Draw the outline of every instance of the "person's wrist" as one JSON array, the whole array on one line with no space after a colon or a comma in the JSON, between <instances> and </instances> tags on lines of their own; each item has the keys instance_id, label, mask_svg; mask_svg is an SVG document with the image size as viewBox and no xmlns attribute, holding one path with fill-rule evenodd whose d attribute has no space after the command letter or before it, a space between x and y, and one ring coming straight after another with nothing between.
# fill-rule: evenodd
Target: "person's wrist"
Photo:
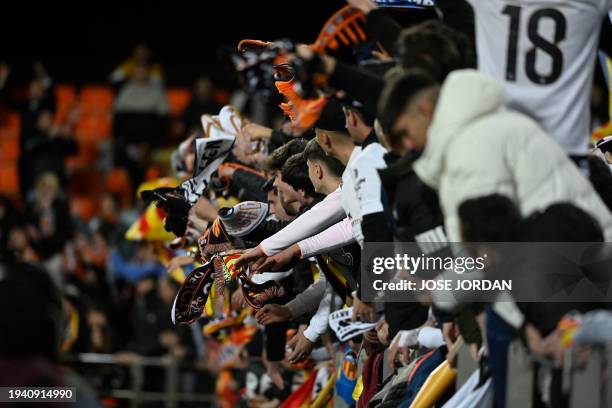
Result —
<instances>
[{"instance_id":1,"label":"person's wrist","mask_svg":"<svg viewBox=\"0 0 612 408\"><path fill-rule=\"evenodd\" d=\"M320 55L323 64L324 70L326 74L330 75L335 71L336 65L336 59L327 55Z\"/></svg>"},{"instance_id":2,"label":"person's wrist","mask_svg":"<svg viewBox=\"0 0 612 408\"><path fill-rule=\"evenodd\" d=\"M281 308L282 314L285 319L288 320L293 318L291 311L286 305L282 305L280 306Z\"/></svg>"},{"instance_id":3,"label":"person's wrist","mask_svg":"<svg viewBox=\"0 0 612 408\"><path fill-rule=\"evenodd\" d=\"M305 339L314 344L318 339L319 335L316 332L313 327L309 325L302 333Z\"/></svg>"},{"instance_id":4,"label":"person's wrist","mask_svg":"<svg viewBox=\"0 0 612 408\"><path fill-rule=\"evenodd\" d=\"M302 256L302 252L300 246L297 244L295 244L291 246L292 250L293 257L301 258Z\"/></svg>"},{"instance_id":5,"label":"person's wrist","mask_svg":"<svg viewBox=\"0 0 612 408\"><path fill-rule=\"evenodd\" d=\"M264 138L267 139L271 138L273 130L273 129L267 127L261 126L259 133L260 138Z\"/></svg>"}]
</instances>

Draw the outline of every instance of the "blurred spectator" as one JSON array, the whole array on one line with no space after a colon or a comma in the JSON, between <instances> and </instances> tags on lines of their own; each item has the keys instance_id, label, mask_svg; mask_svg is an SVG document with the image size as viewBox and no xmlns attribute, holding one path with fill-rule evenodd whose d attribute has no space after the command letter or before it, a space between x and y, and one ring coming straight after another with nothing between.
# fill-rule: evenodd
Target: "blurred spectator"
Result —
<instances>
[{"instance_id":1,"label":"blurred spectator","mask_svg":"<svg viewBox=\"0 0 612 408\"><path fill-rule=\"evenodd\" d=\"M121 227L120 222L120 213L117 199L112 194L106 193L100 197L100 209L97 215L89 222L89 229L92 231L99 232L108 243L116 243L119 237Z\"/></svg>"},{"instance_id":2,"label":"blurred spectator","mask_svg":"<svg viewBox=\"0 0 612 408\"><path fill-rule=\"evenodd\" d=\"M158 295L164 305L163 310L166 312L164 317L167 321L168 325L165 330L160 333L160 343L166 348L166 352L174 357L181 359L191 358L195 356L194 343L190 327L182 326L178 326L174 327L171 323L170 314L175 297L180 287L178 283L170 277L166 276L159 281L158 291Z\"/></svg>"},{"instance_id":3,"label":"blurred spectator","mask_svg":"<svg viewBox=\"0 0 612 408\"><path fill-rule=\"evenodd\" d=\"M87 313L87 306L82 295L74 285L66 285L64 292L63 305L65 325L61 348L62 352L67 353L81 353L89 351L91 338L86 317Z\"/></svg>"},{"instance_id":4,"label":"blurred spectator","mask_svg":"<svg viewBox=\"0 0 612 408\"><path fill-rule=\"evenodd\" d=\"M196 130L201 130L201 114L217 114L222 107L213 100L213 87L211 81L206 77L200 77L195 82L193 90L193 96L190 102L187 106L182 116L183 132L191 133Z\"/></svg>"},{"instance_id":5,"label":"blurred spectator","mask_svg":"<svg viewBox=\"0 0 612 408\"><path fill-rule=\"evenodd\" d=\"M2 273L0 280L0 309L12 312L0 314L0 386L41 387L76 387L77 399L74 407L98 407L94 392L74 373L58 365L61 333L63 332L62 313L62 302L56 288L43 269L32 265L16 262L1 262L0 267ZM50 403L51 407L57 405Z\"/></svg>"},{"instance_id":6,"label":"blurred spectator","mask_svg":"<svg viewBox=\"0 0 612 408\"><path fill-rule=\"evenodd\" d=\"M71 218L68 204L62 193L57 176L51 173L45 173L37 179L36 188L28 198L26 210L26 218L29 225L28 232L34 248L57 283L61 288L62 275L63 275L61 254L67 242L73 237L74 227Z\"/></svg>"},{"instance_id":7,"label":"blurred spectator","mask_svg":"<svg viewBox=\"0 0 612 408\"><path fill-rule=\"evenodd\" d=\"M119 250L114 250L111 254L110 264L113 269L115 278L121 278L131 282L135 282L147 276L161 276L164 272L164 268L159 261L151 246L145 242L138 243L133 257L125 257Z\"/></svg>"},{"instance_id":8,"label":"blurred spectator","mask_svg":"<svg viewBox=\"0 0 612 408\"><path fill-rule=\"evenodd\" d=\"M21 218L19 212L10 199L4 196L0 195L0 256L7 247L7 243L9 239L9 235L12 228L13 228L17 225Z\"/></svg>"},{"instance_id":9,"label":"blurred spectator","mask_svg":"<svg viewBox=\"0 0 612 408\"><path fill-rule=\"evenodd\" d=\"M132 351L140 355L151 356L160 356L164 354L164 349L160 342L160 335L163 330L169 327L171 323L168 318L168 312L158 295L157 288L157 275L150 274L141 277L136 283L135 288L135 302L132 312L133 332L128 347Z\"/></svg>"},{"instance_id":10,"label":"blurred spectator","mask_svg":"<svg viewBox=\"0 0 612 408\"><path fill-rule=\"evenodd\" d=\"M23 142L29 136L29 132L35 128L39 113L45 110L55 112L56 103L52 87L52 80L41 62L36 62L33 66L33 77L28 85L27 100L20 100L12 97L8 92L8 86L7 84L11 70L10 66L4 63L0 63L0 101L19 113L21 122L21 137Z\"/></svg>"},{"instance_id":11,"label":"blurred spectator","mask_svg":"<svg viewBox=\"0 0 612 408\"><path fill-rule=\"evenodd\" d=\"M131 56L117 67L110 75L110 81L113 83L120 83L132 79L136 70L136 66L144 64L148 66L148 73L152 81L159 83L163 82L162 67L158 64L151 63L151 52L149 48L146 44L141 43L135 46Z\"/></svg>"},{"instance_id":12,"label":"blurred spectator","mask_svg":"<svg viewBox=\"0 0 612 408\"><path fill-rule=\"evenodd\" d=\"M9 253L17 259L26 262L34 262L38 261L38 257L32 246L24 229L19 226L14 226L8 233L8 239L6 244L6 248Z\"/></svg>"},{"instance_id":13,"label":"blurred spectator","mask_svg":"<svg viewBox=\"0 0 612 408\"><path fill-rule=\"evenodd\" d=\"M95 231L89 236L80 232L76 234L72 248L75 261L71 283L75 284L87 299L111 307L112 295L111 279L108 272L107 263L109 251L109 246L103 234L99 231Z\"/></svg>"},{"instance_id":14,"label":"blurred spectator","mask_svg":"<svg viewBox=\"0 0 612 408\"><path fill-rule=\"evenodd\" d=\"M65 163L66 157L77 153L77 146L71 135L67 125L56 127L53 123L53 113L49 110L42 110L36 119L36 126L24 140L22 134L21 151L19 159L20 187L23 195L27 196L35 181L44 173L50 173L56 176L62 188L66 188L67 182Z\"/></svg>"},{"instance_id":15,"label":"blurred spectator","mask_svg":"<svg viewBox=\"0 0 612 408\"><path fill-rule=\"evenodd\" d=\"M90 351L92 352L105 353L112 353L115 342L115 334L109 323L107 315L102 308L93 305L87 312L87 321L91 337L90 342L91 347Z\"/></svg>"},{"instance_id":16,"label":"blurred spectator","mask_svg":"<svg viewBox=\"0 0 612 408\"><path fill-rule=\"evenodd\" d=\"M134 66L133 73L129 81L120 89L115 102L115 113L153 113L161 115L166 115L168 111L168 104L164 92L163 85L154 81L150 76L150 70L148 65L142 63Z\"/></svg>"},{"instance_id":17,"label":"blurred spectator","mask_svg":"<svg viewBox=\"0 0 612 408\"><path fill-rule=\"evenodd\" d=\"M138 185L143 180L149 148L158 146L162 139L166 135L168 108L168 104L162 84L158 81L153 81L150 76L150 67L141 63L134 66L130 80L120 90L115 101L114 111L115 163L120 167L124 167L129 173L132 180L132 185Z\"/></svg>"},{"instance_id":18,"label":"blurred spectator","mask_svg":"<svg viewBox=\"0 0 612 408\"><path fill-rule=\"evenodd\" d=\"M60 332L60 322L62 306L59 295L44 270L27 264L10 262L4 262L0 265L3 272L0 282L0 305L1 309L12 313L3 313L0 317L0 329L3 334L0 338L0 385L7 386L12 380L17 385L40 384L59 385L61 381L59 370L54 364L58 359Z\"/></svg>"}]
</instances>

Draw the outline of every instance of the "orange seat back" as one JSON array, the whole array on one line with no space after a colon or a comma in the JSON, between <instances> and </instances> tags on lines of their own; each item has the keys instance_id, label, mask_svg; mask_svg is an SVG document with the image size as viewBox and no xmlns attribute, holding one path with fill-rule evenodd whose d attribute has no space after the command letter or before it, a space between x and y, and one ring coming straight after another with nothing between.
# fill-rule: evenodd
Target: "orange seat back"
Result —
<instances>
[{"instance_id":1,"label":"orange seat back","mask_svg":"<svg viewBox=\"0 0 612 408\"><path fill-rule=\"evenodd\" d=\"M166 95L169 107L169 112L171 116L176 117L180 116L184 111L187 106L191 100L192 96L190 91L186 88L174 87L175 88L170 88L166 91Z\"/></svg>"},{"instance_id":2,"label":"orange seat back","mask_svg":"<svg viewBox=\"0 0 612 408\"><path fill-rule=\"evenodd\" d=\"M94 113L107 113L111 111L114 99L114 93L111 87L100 85L85 85L82 89L79 96L79 109L81 114Z\"/></svg>"},{"instance_id":3,"label":"orange seat back","mask_svg":"<svg viewBox=\"0 0 612 408\"><path fill-rule=\"evenodd\" d=\"M0 111L0 128L5 129L10 129L18 133L20 129L20 118L17 112L5 109Z\"/></svg>"},{"instance_id":4,"label":"orange seat back","mask_svg":"<svg viewBox=\"0 0 612 408\"><path fill-rule=\"evenodd\" d=\"M78 217L83 220L88 221L92 219L96 214L98 210L98 202L96 197L88 196L72 196L70 199L70 206L71 214Z\"/></svg>"},{"instance_id":5,"label":"orange seat back","mask_svg":"<svg viewBox=\"0 0 612 408\"><path fill-rule=\"evenodd\" d=\"M98 141L93 139L76 139L78 150L77 155L69 156L66 160L66 164L69 170L89 168L95 166L98 155Z\"/></svg>"},{"instance_id":6,"label":"orange seat back","mask_svg":"<svg viewBox=\"0 0 612 408\"><path fill-rule=\"evenodd\" d=\"M4 135L0 134L0 162L14 162L18 159L19 155L19 138L12 135Z\"/></svg>"},{"instance_id":7,"label":"orange seat back","mask_svg":"<svg viewBox=\"0 0 612 408\"><path fill-rule=\"evenodd\" d=\"M55 123L58 124L64 123L68 118L71 111L75 106L77 97L76 90L76 86L69 84L59 84L54 87L54 91L56 100L56 108Z\"/></svg>"},{"instance_id":8,"label":"orange seat back","mask_svg":"<svg viewBox=\"0 0 612 408\"><path fill-rule=\"evenodd\" d=\"M108 138L111 133L111 122L109 114L96 114L86 113L81 115L80 115L75 127L75 137L78 139L85 139L96 140Z\"/></svg>"},{"instance_id":9,"label":"orange seat back","mask_svg":"<svg viewBox=\"0 0 612 408\"><path fill-rule=\"evenodd\" d=\"M132 183L127 171L121 168L114 168L107 175L105 185L106 191L119 197L122 207L129 206L132 200Z\"/></svg>"},{"instance_id":10,"label":"orange seat back","mask_svg":"<svg viewBox=\"0 0 612 408\"><path fill-rule=\"evenodd\" d=\"M0 163L0 192L10 197L19 197L19 180L18 171L16 163L10 164L4 163Z\"/></svg>"}]
</instances>

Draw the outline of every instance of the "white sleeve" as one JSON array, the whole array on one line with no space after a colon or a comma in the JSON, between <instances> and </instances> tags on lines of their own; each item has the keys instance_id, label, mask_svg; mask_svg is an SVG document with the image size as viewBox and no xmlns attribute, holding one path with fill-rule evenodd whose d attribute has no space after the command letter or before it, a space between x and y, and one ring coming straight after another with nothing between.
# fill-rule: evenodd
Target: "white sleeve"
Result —
<instances>
[{"instance_id":1,"label":"white sleeve","mask_svg":"<svg viewBox=\"0 0 612 408\"><path fill-rule=\"evenodd\" d=\"M291 245L299 241L316 234L333 224L339 221L346 216L341 203L341 192L339 188L301 215L284 228L275 234L261 242L259 248L268 256L275 255Z\"/></svg>"},{"instance_id":2,"label":"white sleeve","mask_svg":"<svg viewBox=\"0 0 612 408\"><path fill-rule=\"evenodd\" d=\"M315 311L320 304L325 294L327 284L327 280L323 274L320 274L318 280L312 284L301 293L300 293L292 300L285 305L289 310L293 319Z\"/></svg>"},{"instance_id":3,"label":"white sleeve","mask_svg":"<svg viewBox=\"0 0 612 408\"><path fill-rule=\"evenodd\" d=\"M300 247L302 258L307 258L339 248L349 244L355 241L352 230L352 226L350 221L348 218L344 218L343 220L333 225L322 232L299 242L298 245Z\"/></svg>"},{"instance_id":4,"label":"white sleeve","mask_svg":"<svg viewBox=\"0 0 612 408\"><path fill-rule=\"evenodd\" d=\"M421 327L418 333L417 341L420 346L430 349L437 348L445 344L441 330L437 328L431 327Z\"/></svg>"},{"instance_id":5,"label":"white sleeve","mask_svg":"<svg viewBox=\"0 0 612 408\"><path fill-rule=\"evenodd\" d=\"M311 319L308 326L303 333L305 337L313 343L317 341L319 337L327 331L329 317L332 299L334 294L332 286L330 284L326 284L325 290L323 298L315 315Z\"/></svg>"}]
</instances>

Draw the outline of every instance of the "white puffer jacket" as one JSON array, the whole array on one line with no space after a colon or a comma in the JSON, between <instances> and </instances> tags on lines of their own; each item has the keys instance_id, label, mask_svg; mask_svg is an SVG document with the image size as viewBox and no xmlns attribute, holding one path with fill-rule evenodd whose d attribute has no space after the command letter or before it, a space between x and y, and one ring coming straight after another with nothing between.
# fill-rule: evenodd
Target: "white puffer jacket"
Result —
<instances>
[{"instance_id":1,"label":"white puffer jacket","mask_svg":"<svg viewBox=\"0 0 612 408\"><path fill-rule=\"evenodd\" d=\"M560 146L529 117L504 107L504 92L502 87L494 78L481 74L474 70L459 70L449 75L442 88L423 154L414 164L414 170L425 183L438 191L449 239L454 242L460 241L458 206L465 200L495 193L506 195L515 201L524 216L545 208L554 203L571 203L586 211L598 220L603 230L606 241L612 241L612 216L590 183L570 160Z\"/></svg>"}]
</instances>

